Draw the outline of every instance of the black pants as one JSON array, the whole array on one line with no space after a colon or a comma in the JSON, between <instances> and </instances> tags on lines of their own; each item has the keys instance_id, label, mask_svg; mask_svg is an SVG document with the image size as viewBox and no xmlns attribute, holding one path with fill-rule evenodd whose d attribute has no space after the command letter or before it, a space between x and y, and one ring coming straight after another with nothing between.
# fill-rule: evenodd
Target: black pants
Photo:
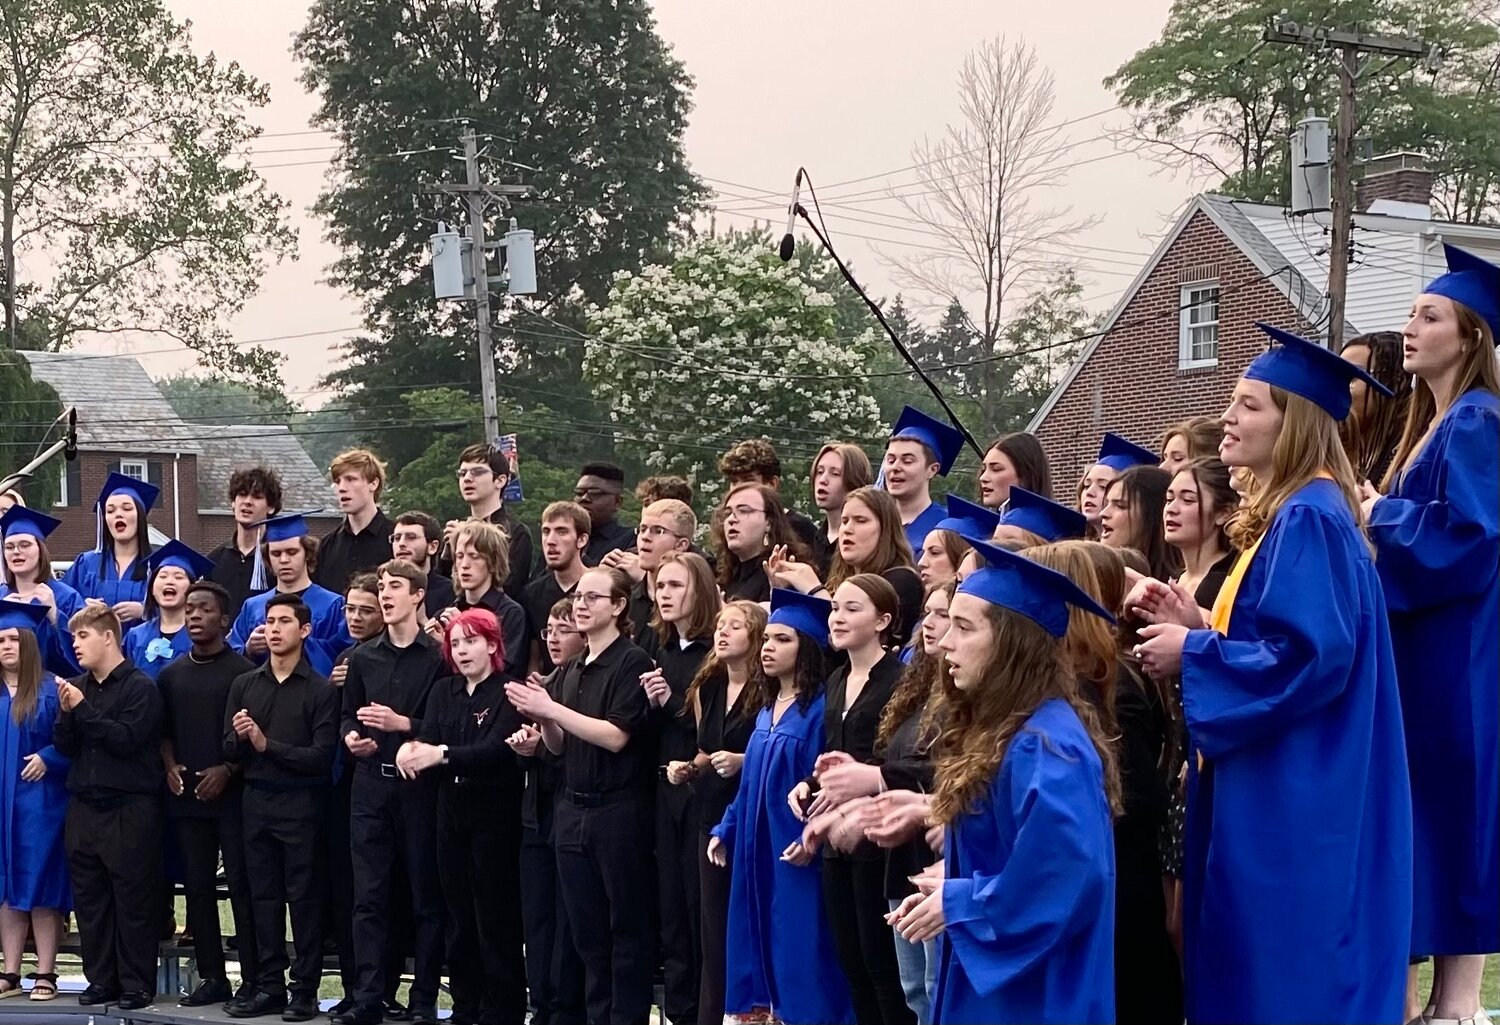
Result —
<instances>
[{"instance_id":1,"label":"black pants","mask_svg":"<svg viewBox=\"0 0 1500 1025\"><path fill-rule=\"evenodd\" d=\"M357 973L352 934L353 910L353 874L350 835L350 794L354 769L352 765L344 764L342 777L328 790L322 832L323 866L327 889L324 920L325 936L332 936L336 949L344 998L352 999L355 989Z\"/></svg>"},{"instance_id":2,"label":"black pants","mask_svg":"<svg viewBox=\"0 0 1500 1025\"><path fill-rule=\"evenodd\" d=\"M95 805L76 798L69 802L65 819L64 838L86 979L110 990L156 992L157 952L161 935L160 907L164 881L162 842L164 825L160 798L155 795L128 795Z\"/></svg>"},{"instance_id":3,"label":"black pants","mask_svg":"<svg viewBox=\"0 0 1500 1025\"><path fill-rule=\"evenodd\" d=\"M890 908L884 892L884 859L824 857L822 865L824 903L839 960L848 981L857 1025L915 1025L915 1016L906 1002L901 982L891 926L884 919Z\"/></svg>"},{"instance_id":4,"label":"black pants","mask_svg":"<svg viewBox=\"0 0 1500 1025\"><path fill-rule=\"evenodd\" d=\"M177 846L182 858L188 926L192 932L198 973L204 980L225 980L226 974L219 920L216 875L221 852L237 939L237 953L243 979L256 978L258 958L248 876L245 865L241 807L239 799L232 799L217 816L175 816L171 821Z\"/></svg>"},{"instance_id":5,"label":"black pants","mask_svg":"<svg viewBox=\"0 0 1500 1025\"><path fill-rule=\"evenodd\" d=\"M584 1025L583 970L568 924L566 910L558 883L557 858L551 839L551 809L543 817L540 829L523 828L520 864L527 981L534 1025Z\"/></svg>"},{"instance_id":6,"label":"black pants","mask_svg":"<svg viewBox=\"0 0 1500 1025\"><path fill-rule=\"evenodd\" d=\"M259 962L255 988L275 994L287 989L286 972L290 968L292 993L316 997L321 977L324 891L319 866L319 814L326 801L322 787L287 792L265 790L247 784L242 801L246 868L249 875L255 941ZM288 963L285 937L289 912L295 959Z\"/></svg>"},{"instance_id":7,"label":"black pants","mask_svg":"<svg viewBox=\"0 0 1500 1025\"><path fill-rule=\"evenodd\" d=\"M732 876L730 868L715 866L707 857L708 835L700 833L697 854L700 885L701 956L698 1024L703 1025L721 1025L724 1017L726 958L726 939Z\"/></svg>"},{"instance_id":8,"label":"black pants","mask_svg":"<svg viewBox=\"0 0 1500 1025\"><path fill-rule=\"evenodd\" d=\"M645 1025L652 1004L653 942L651 923L651 888L648 881L653 879L650 799L649 792L590 807L581 807L564 795L555 809L554 842L557 854L558 882L563 894L571 930L584 966L586 1015L590 1025Z\"/></svg>"},{"instance_id":9,"label":"black pants","mask_svg":"<svg viewBox=\"0 0 1500 1025\"><path fill-rule=\"evenodd\" d=\"M699 971L701 952L697 849L700 832L691 788L659 780L655 803L657 886L664 988L663 1013L675 1025L689 1025L698 1021Z\"/></svg>"},{"instance_id":10,"label":"black pants","mask_svg":"<svg viewBox=\"0 0 1500 1025\"><path fill-rule=\"evenodd\" d=\"M358 974L353 999L361 1008L380 1009L388 990L387 958L392 934L391 906L394 875L404 869L410 894L413 926L411 930L414 970L409 1002L413 1009L433 1010L436 1006L443 956L444 907L436 860L436 779L408 781L382 774L379 763L359 762L352 789L350 826L354 889L353 939Z\"/></svg>"},{"instance_id":11,"label":"black pants","mask_svg":"<svg viewBox=\"0 0 1500 1025\"><path fill-rule=\"evenodd\" d=\"M448 781L441 783L438 801L438 871L448 911L449 930L447 948L454 1025L524 1025L527 1008L520 870L520 791Z\"/></svg>"}]
</instances>

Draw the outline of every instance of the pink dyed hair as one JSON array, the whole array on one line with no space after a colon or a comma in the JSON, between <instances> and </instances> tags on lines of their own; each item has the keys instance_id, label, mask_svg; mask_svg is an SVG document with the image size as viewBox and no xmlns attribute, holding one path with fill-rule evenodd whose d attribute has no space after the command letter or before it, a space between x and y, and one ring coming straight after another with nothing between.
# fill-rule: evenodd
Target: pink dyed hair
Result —
<instances>
[{"instance_id":1,"label":"pink dyed hair","mask_svg":"<svg viewBox=\"0 0 1500 1025\"><path fill-rule=\"evenodd\" d=\"M461 626L469 636L477 636L496 646L491 658L491 669L497 671L504 665L504 640L500 625L495 615L487 609L475 607L461 612L447 623L443 632L443 654L448 666L456 672L457 668L452 656L452 634Z\"/></svg>"}]
</instances>

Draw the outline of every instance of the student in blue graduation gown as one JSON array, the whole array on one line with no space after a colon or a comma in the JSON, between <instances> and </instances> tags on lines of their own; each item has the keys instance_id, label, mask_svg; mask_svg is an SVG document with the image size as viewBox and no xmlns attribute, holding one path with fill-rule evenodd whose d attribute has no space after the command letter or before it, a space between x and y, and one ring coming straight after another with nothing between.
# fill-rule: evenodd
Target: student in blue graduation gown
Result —
<instances>
[{"instance_id":1,"label":"student in blue graduation gown","mask_svg":"<svg viewBox=\"0 0 1500 1025\"><path fill-rule=\"evenodd\" d=\"M146 603L147 619L127 631L123 652L135 665L154 680L159 679L161 670L172 660L191 649L192 643L185 627L187 589L194 581L210 574L214 567L212 562L175 538L148 557L149 577L149 597Z\"/></svg>"},{"instance_id":2,"label":"student in blue graduation gown","mask_svg":"<svg viewBox=\"0 0 1500 1025\"><path fill-rule=\"evenodd\" d=\"M931 481L937 476L947 476L964 444L964 436L952 426L911 407L905 407L897 420L889 440L877 484L895 499L912 553L921 553L927 535L946 514L945 508L933 501L930 491Z\"/></svg>"},{"instance_id":3,"label":"student in blue graduation gown","mask_svg":"<svg viewBox=\"0 0 1500 1025\"><path fill-rule=\"evenodd\" d=\"M1500 331L1500 269L1448 246L1450 272L1430 284L1416 302L1405 332L1404 370L1417 378L1405 430L1385 482L1386 498L1365 482L1365 505L1391 619L1412 786L1415 860L1412 954L1437 956L1429 1016L1440 1020L1470 1017L1478 1010L1483 954L1500 951L1500 682L1500 380L1493 346Z\"/></svg>"},{"instance_id":4,"label":"student in blue graduation gown","mask_svg":"<svg viewBox=\"0 0 1500 1025\"><path fill-rule=\"evenodd\" d=\"M262 556L270 565L276 582L273 589L247 599L236 618L229 640L230 645L258 663L267 657L264 627L267 603L278 594L297 595L312 613L311 633L304 643L304 654L312 668L321 676L329 676L340 654L352 644L343 612L344 598L312 583L309 575L316 566L318 540L310 535L303 513L287 513L266 520Z\"/></svg>"},{"instance_id":5,"label":"student in blue graduation gown","mask_svg":"<svg viewBox=\"0 0 1500 1025\"><path fill-rule=\"evenodd\" d=\"M1112 1023L1114 1019L1114 857L1110 810L1119 803L1118 775L1108 742L1061 651L1071 606L1111 618L1065 576L986 542L974 543L982 566L965 576L949 606L950 626L938 644L951 673L943 730L934 749L935 777L932 818L945 827L943 871L926 877L890 918L910 943L940 937L932 1019L936 1025L979 1025L983 1023Z\"/></svg>"},{"instance_id":6,"label":"student in blue graduation gown","mask_svg":"<svg viewBox=\"0 0 1500 1025\"><path fill-rule=\"evenodd\" d=\"M72 616L84 606L84 598L65 582L53 578L50 570L51 558L45 539L60 525L60 521L37 511L16 504L0 518L0 537L4 538L4 583L0 587L0 599L42 604L48 607L48 615L36 630L45 671L69 678L81 672L74 660L68 624Z\"/></svg>"},{"instance_id":7,"label":"student in blue graduation gown","mask_svg":"<svg viewBox=\"0 0 1500 1025\"><path fill-rule=\"evenodd\" d=\"M1086 473L1079 486L1078 495L1078 511L1086 518L1088 529L1097 530L1104 507L1109 486L1125 471L1135 466L1156 466L1159 458L1153 452L1114 433L1105 433L1095 464Z\"/></svg>"},{"instance_id":8,"label":"student in blue graduation gown","mask_svg":"<svg viewBox=\"0 0 1500 1025\"><path fill-rule=\"evenodd\" d=\"M1191 747L1184 862L1183 920L1188 1022L1401 1022L1411 920L1411 802L1395 668L1385 603L1370 545L1360 527L1357 485L1336 428L1351 406L1349 384L1358 374L1368 387L1384 387L1322 346L1260 324L1279 344L1254 361L1237 384L1223 419L1222 457L1228 465L1248 467L1257 484L1231 530L1231 541L1243 552L1221 590L1208 626L1186 592L1151 585L1145 604L1130 602L1153 620L1137 649L1146 671L1159 678L1181 671L1184 716Z\"/></svg>"},{"instance_id":9,"label":"student in blue graduation gown","mask_svg":"<svg viewBox=\"0 0 1500 1025\"><path fill-rule=\"evenodd\" d=\"M824 681L829 601L778 588L772 592L772 609L765 632L756 682L766 690L745 754L738 791L707 843L710 862L731 867L724 1010L731 1015L744 1015L766 1008L787 1025L839 1025L854 1022L854 1013L823 908L821 868L817 858L801 850L802 823L787 805L786 795L811 772L823 745Z\"/></svg>"},{"instance_id":10,"label":"student in blue graduation gown","mask_svg":"<svg viewBox=\"0 0 1500 1025\"><path fill-rule=\"evenodd\" d=\"M48 612L41 604L0 603L0 672L6 685L0 689L0 939L3 943L4 972L0 974L0 997L20 991L19 971L29 929L35 937L37 962L32 1000L46 1000L57 994L56 955L62 934L63 916L73 906L62 833L67 805L66 777L69 760L52 745L52 730L60 709L55 678L43 669L35 631L46 620Z\"/></svg>"},{"instance_id":11,"label":"student in blue graduation gown","mask_svg":"<svg viewBox=\"0 0 1500 1025\"><path fill-rule=\"evenodd\" d=\"M112 607L125 628L144 618L144 605L147 595L147 559L151 552L147 517L159 495L159 489L151 484L116 472L109 475L96 503L96 546L93 551L81 553L64 576L65 582L87 599L96 599Z\"/></svg>"}]
</instances>

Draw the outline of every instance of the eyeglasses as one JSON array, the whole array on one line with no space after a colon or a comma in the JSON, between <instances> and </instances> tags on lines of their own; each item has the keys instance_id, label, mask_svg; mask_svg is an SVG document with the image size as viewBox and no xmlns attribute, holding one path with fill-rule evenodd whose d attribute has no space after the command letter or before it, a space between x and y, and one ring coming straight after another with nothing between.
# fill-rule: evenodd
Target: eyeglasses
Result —
<instances>
[{"instance_id":1,"label":"eyeglasses","mask_svg":"<svg viewBox=\"0 0 1500 1025\"><path fill-rule=\"evenodd\" d=\"M5 542L3 547L5 552L21 552L33 550L37 547L36 542L30 539L10 541Z\"/></svg>"},{"instance_id":2,"label":"eyeglasses","mask_svg":"<svg viewBox=\"0 0 1500 1025\"><path fill-rule=\"evenodd\" d=\"M655 524L641 524L636 529L637 536L647 536L655 538L667 535L680 539L683 536L663 526Z\"/></svg>"},{"instance_id":3,"label":"eyeglasses","mask_svg":"<svg viewBox=\"0 0 1500 1025\"><path fill-rule=\"evenodd\" d=\"M486 467L466 467L457 469L455 476L460 480L472 478L478 478L488 474L493 474L494 471Z\"/></svg>"},{"instance_id":4,"label":"eyeglasses","mask_svg":"<svg viewBox=\"0 0 1500 1025\"><path fill-rule=\"evenodd\" d=\"M765 515L765 510L762 508L751 507L746 505L739 505L730 507L726 511L726 516L732 516L738 519L744 519L756 515Z\"/></svg>"},{"instance_id":5,"label":"eyeglasses","mask_svg":"<svg viewBox=\"0 0 1500 1025\"><path fill-rule=\"evenodd\" d=\"M424 533L403 534L397 533L392 533L387 540L392 544L402 543L421 544L430 542Z\"/></svg>"},{"instance_id":6,"label":"eyeglasses","mask_svg":"<svg viewBox=\"0 0 1500 1025\"><path fill-rule=\"evenodd\" d=\"M609 599L610 595L591 592L577 593L570 596L570 600L575 604L591 605L600 600L605 600Z\"/></svg>"},{"instance_id":7,"label":"eyeglasses","mask_svg":"<svg viewBox=\"0 0 1500 1025\"><path fill-rule=\"evenodd\" d=\"M621 493L619 492L596 487L589 487L587 488L576 488L573 494L576 499L591 501L600 498L608 496L617 496Z\"/></svg>"}]
</instances>

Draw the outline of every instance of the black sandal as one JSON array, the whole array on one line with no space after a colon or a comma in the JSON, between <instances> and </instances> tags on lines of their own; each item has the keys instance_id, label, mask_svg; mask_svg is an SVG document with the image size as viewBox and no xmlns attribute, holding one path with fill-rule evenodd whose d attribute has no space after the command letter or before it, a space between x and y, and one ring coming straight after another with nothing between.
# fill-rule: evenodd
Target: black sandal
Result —
<instances>
[{"instance_id":1,"label":"black sandal","mask_svg":"<svg viewBox=\"0 0 1500 1025\"><path fill-rule=\"evenodd\" d=\"M0 973L0 983L6 987L0 990L0 999L21 995L22 991L20 975L15 973Z\"/></svg>"},{"instance_id":2,"label":"black sandal","mask_svg":"<svg viewBox=\"0 0 1500 1025\"><path fill-rule=\"evenodd\" d=\"M33 1001L48 1001L54 999L58 994L57 982L58 976L54 971L50 973L30 973L25 977L33 981L33 986L29 999Z\"/></svg>"}]
</instances>

